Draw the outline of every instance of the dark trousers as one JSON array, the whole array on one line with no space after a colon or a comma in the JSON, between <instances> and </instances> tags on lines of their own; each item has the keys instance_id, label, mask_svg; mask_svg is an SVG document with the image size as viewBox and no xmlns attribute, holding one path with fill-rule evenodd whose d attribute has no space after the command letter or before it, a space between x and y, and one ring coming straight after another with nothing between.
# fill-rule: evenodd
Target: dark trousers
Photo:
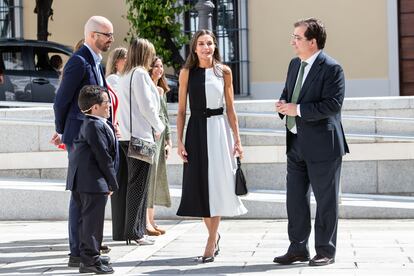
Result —
<instances>
[{"instance_id":1,"label":"dark trousers","mask_svg":"<svg viewBox=\"0 0 414 276\"><path fill-rule=\"evenodd\" d=\"M321 254L328 257L334 257L336 252L336 247L338 216L338 206L339 186L342 157L327 161L321 162L310 162L303 159L300 147L295 134L290 141L290 149L287 155L287 201L288 223L288 230L289 238L291 243L288 252L298 254L305 254L309 255L308 241L311 230L310 197L310 187L312 187L317 206L315 221L315 249L317 254Z\"/></svg>"},{"instance_id":2,"label":"dark trousers","mask_svg":"<svg viewBox=\"0 0 414 276\"><path fill-rule=\"evenodd\" d=\"M72 195L73 199L80 211L81 216L78 230L80 243L79 247L80 251L81 262L88 266L100 263L100 246L103 238L104 216L107 199L107 194L103 193L80 193L73 190Z\"/></svg>"},{"instance_id":3,"label":"dark trousers","mask_svg":"<svg viewBox=\"0 0 414 276\"><path fill-rule=\"evenodd\" d=\"M120 241L125 239L124 233L126 210L126 200L128 181L128 169L127 158L126 154L128 147L128 142L124 141L120 141L118 150L119 156L119 169L117 173L117 178L119 189L112 194L111 199L112 223L112 232L113 240Z\"/></svg>"},{"instance_id":4,"label":"dark trousers","mask_svg":"<svg viewBox=\"0 0 414 276\"><path fill-rule=\"evenodd\" d=\"M68 229L69 237L69 241L70 255L73 256L80 256L79 241L79 235L78 231L80 220L80 210L73 197L73 191L71 194L69 205ZM72 152L73 148L73 144L65 144L66 149L68 153L68 157Z\"/></svg>"},{"instance_id":5,"label":"dark trousers","mask_svg":"<svg viewBox=\"0 0 414 276\"><path fill-rule=\"evenodd\" d=\"M150 168L150 164L140 160L128 157L127 156L128 168L128 182L126 200L125 232L125 239L142 239L146 231L146 220L147 198L148 188L149 184L147 179Z\"/></svg>"},{"instance_id":6,"label":"dark trousers","mask_svg":"<svg viewBox=\"0 0 414 276\"><path fill-rule=\"evenodd\" d=\"M69 214L68 223L69 241L70 255L76 257L80 256L80 237L79 229L81 221L81 210L79 206L74 199L73 191L72 190L69 205ZM72 152L73 148L73 144L65 144L68 153L68 157ZM100 245L102 242L102 236L99 243Z\"/></svg>"},{"instance_id":7,"label":"dark trousers","mask_svg":"<svg viewBox=\"0 0 414 276\"><path fill-rule=\"evenodd\" d=\"M74 199L74 196L72 191L71 194L69 205L69 218L68 223L69 235L69 239L70 255L73 256L80 256L79 241L79 234L78 230L80 221L80 210Z\"/></svg>"}]
</instances>

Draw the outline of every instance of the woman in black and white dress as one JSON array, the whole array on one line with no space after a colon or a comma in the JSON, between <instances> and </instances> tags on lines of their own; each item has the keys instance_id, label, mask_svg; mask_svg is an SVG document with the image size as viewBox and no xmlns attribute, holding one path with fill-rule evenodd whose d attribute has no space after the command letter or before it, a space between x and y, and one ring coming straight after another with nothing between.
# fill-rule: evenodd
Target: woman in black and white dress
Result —
<instances>
[{"instance_id":1,"label":"woman in black and white dress","mask_svg":"<svg viewBox=\"0 0 414 276\"><path fill-rule=\"evenodd\" d=\"M237 117L233 103L233 90L231 69L221 63L221 59L217 47L216 39L213 33L207 30L201 30L194 34L191 44L191 51L179 78L179 104L177 120L177 146L178 154L184 162L182 199L177 214L183 216L202 217L209 232L209 236L201 262L212 262L219 251L218 243L220 239L218 232L219 223L222 216L237 216L247 213L246 209L239 198L235 194L235 177L236 165L235 154L242 157L243 151L240 140ZM186 131L185 146L183 142L183 133L186 115L187 95L189 100L191 114ZM222 114L225 107L227 118Z\"/></svg>"}]
</instances>

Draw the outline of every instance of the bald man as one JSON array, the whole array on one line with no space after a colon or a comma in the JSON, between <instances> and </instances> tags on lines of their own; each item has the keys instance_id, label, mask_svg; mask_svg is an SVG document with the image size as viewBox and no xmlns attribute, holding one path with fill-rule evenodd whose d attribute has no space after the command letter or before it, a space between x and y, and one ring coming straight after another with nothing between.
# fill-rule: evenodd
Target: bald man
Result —
<instances>
[{"instance_id":1,"label":"bald man","mask_svg":"<svg viewBox=\"0 0 414 276\"><path fill-rule=\"evenodd\" d=\"M73 151L73 141L78 135L84 116L78 106L78 98L81 88L86 85L98 85L106 88L105 74L100 63L102 59L101 53L108 51L114 40L113 33L113 25L107 18L100 16L92 16L86 23L84 28L85 42L83 46L73 54L64 67L62 80L57 91L54 107L56 133L52 137L51 143L58 145L63 142L70 156ZM69 210L69 234L70 256L68 264L69 267L79 267L81 260L80 256L79 227L80 210L71 195ZM101 256L102 263L108 264L110 258ZM97 242L101 244L103 233L99 233Z\"/></svg>"}]
</instances>

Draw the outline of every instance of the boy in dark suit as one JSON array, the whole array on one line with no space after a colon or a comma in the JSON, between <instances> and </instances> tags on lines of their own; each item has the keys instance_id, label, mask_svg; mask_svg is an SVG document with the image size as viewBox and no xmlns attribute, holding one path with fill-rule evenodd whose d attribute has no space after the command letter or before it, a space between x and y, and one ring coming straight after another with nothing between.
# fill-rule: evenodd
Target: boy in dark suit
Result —
<instances>
[{"instance_id":1,"label":"boy in dark suit","mask_svg":"<svg viewBox=\"0 0 414 276\"><path fill-rule=\"evenodd\" d=\"M71 190L75 202L81 212L81 217L79 226L80 246L80 256L81 260L79 272L84 273L93 272L99 274L107 274L115 272L109 264L109 257L101 256L99 250L103 234L104 214L107 197L117 190L118 186L116 178L115 163L117 146L117 142L112 124L107 119L110 115L110 104L108 91L102 87L94 85L86 85L81 89L78 100L78 104L80 109L86 116L80 128L79 136L74 140L73 154L69 155L69 165L66 189Z\"/></svg>"}]
</instances>

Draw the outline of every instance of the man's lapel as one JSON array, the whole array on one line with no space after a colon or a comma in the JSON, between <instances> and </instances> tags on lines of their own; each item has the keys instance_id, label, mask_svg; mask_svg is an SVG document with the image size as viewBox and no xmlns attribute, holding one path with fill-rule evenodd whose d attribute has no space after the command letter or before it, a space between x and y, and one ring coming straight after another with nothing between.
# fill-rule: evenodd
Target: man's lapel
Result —
<instances>
[{"instance_id":1,"label":"man's lapel","mask_svg":"<svg viewBox=\"0 0 414 276\"><path fill-rule=\"evenodd\" d=\"M96 85L99 85L99 81L98 76L96 70L96 65L93 57L92 54L85 44L81 49L84 54L84 56L87 60L90 65L91 65L91 69L93 73L95 79Z\"/></svg>"},{"instance_id":2,"label":"man's lapel","mask_svg":"<svg viewBox=\"0 0 414 276\"><path fill-rule=\"evenodd\" d=\"M288 80L288 96L287 101L290 102L292 97L296 81L299 72L300 66L300 61L298 57L297 59L293 65L292 64L291 74L290 72L287 82Z\"/></svg>"}]
</instances>

